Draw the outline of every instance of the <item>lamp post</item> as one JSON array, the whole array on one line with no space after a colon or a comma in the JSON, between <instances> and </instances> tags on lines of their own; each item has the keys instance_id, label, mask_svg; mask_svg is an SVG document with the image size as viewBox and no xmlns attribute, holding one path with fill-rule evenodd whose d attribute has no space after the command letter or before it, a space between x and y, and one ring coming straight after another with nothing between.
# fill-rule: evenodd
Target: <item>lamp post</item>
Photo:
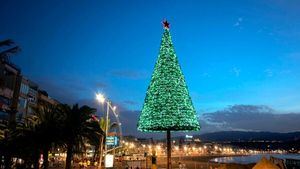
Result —
<instances>
[{"instance_id":1,"label":"lamp post","mask_svg":"<svg viewBox=\"0 0 300 169\"><path fill-rule=\"evenodd\" d=\"M102 161L103 151L102 147L103 149L104 137L101 137L100 145L99 148L100 154L98 168L101 169L102 165ZM104 96L102 94L98 93L96 95L96 99L100 104L104 104L105 100ZM106 136L107 132L106 134L106 129L105 130L105 138ZM105 127L106 128L106 125Z\"/></svg>"},{"instance_id":2,"label":"lamp post","mask_svg":"<svg viewBox=\"0 0 300 169\"><path fill-rule=\"evenodd\" d=\"M115 111L116 111L116 106L112 106L111 102L107 99L105 98L103 94L99 93L96 94L96 99L101 105L106 104L106 112L105 117L106 115L105 124L105 134L106 138L108 134L109 118L109 113L110 109L111 109L113 113L117 120L119 128L120 135L122 135L121 124L119 120L118 116ZM102 151L103 143L105 143L104 154L108 153L107 152L107 147L106 140L104 141L102 136L102 139L100 145L100 151L99 168L101 169L102 163L103 149Z\"/></svg>"}]
</instances>

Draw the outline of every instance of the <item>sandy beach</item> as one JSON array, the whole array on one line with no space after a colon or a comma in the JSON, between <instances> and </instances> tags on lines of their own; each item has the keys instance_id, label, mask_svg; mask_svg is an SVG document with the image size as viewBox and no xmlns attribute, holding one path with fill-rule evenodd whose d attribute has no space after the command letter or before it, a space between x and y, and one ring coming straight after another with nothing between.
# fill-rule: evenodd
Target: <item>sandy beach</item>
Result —
<instances>
[{"instance_id":1,"label":"sandy beach","mask_svg":"<svg viewBox=\"0 0 300 169\"><path fill-rule=\"evenodd\" d=\"M220 163L210 162L211 159L220 157L237 156L239 155L204 155L202 156L194 156L176 157L172 157L172 165L173 169L179 168L179 162L183 164L189 169L216 169L220 167L221 165ZM159 157L157 160L158 169L159 168L166 168L166 157ZM242 169L243 168L247 169L249 167L245 165L235 164L227 164L235 167L235 166ZM254 165L249 165L250 167Z\"/></svg>"}]
</instances>

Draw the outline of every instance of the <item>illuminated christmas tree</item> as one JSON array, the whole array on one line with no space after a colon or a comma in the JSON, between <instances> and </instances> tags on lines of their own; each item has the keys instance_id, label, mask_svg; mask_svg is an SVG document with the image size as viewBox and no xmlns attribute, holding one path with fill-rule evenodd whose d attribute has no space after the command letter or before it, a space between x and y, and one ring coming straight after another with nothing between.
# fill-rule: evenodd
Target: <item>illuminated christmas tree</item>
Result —
<instances>
[{"instance_id":1,"label":"illuminated christmas tree","mask_svg":"<svg viewBox=\"0 0 300 169\"><path fill-rule=\"evenodd\" d=\"M138 130L148 132L160 132L167 131L167 169L171 169L171 131L195 131L200 130L200 126L196 116L196 112L193 106L192 101L187 88L184 77L174 50L169 29L169 23L164 20L164 31L159 54L149 86L147 91L145 100L138 124Z\"/></svg>"},{"instance_id":2,"label":"illuminated christmas tree","mask_svg":"<svg viewBox=\"0 0 300 169\"><path fill-rule=\"evenodd\" d=\"M143 131L175 131L196 131L200 129L199 123L198 123L195 110L193 106L192 101L187 88L184 77L179 64L172 42L169 27L169 23L166 21L164 21L164 31L162 39L161 44L159 55L154 70L150 84L147 91L145 100L138 124L138 130Z\"/></svg>"}]
</instances>

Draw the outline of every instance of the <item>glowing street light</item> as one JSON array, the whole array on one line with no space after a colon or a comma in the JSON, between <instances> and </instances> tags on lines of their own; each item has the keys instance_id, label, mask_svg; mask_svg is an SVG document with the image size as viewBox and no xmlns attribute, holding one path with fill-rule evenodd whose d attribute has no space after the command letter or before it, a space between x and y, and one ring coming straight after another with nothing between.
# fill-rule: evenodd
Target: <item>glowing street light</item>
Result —
<instances>
[{"instance_id":1,"label":"glowing street light","mask_svg":"<svg viewBox=\"0 0 300 169\"><path fill-rule=\"evenodd\" d=\"M96 93L96 100L103 104L105 102L105 98L103 94L99 93Z\"/></svg>"},{"instance_id":2,"label":"glowing street light","mask_svg":"<svg viewBox=\"0 0 300 169\"><path fill-rule=\"evenodd\" d=\"M175 146L175 150L177 150L178 152L179 148L178 146L177 146Z\"/></svg>"},{"instance_id":3,"label":"glowing street light","mask_svg":"<svg viewBox=\"0 0 300 169\"><path fill-rule=\"evenodd\" d=\"M116 106L112 106L110 101L107 99L106 99L104 95L100 93L96 93L96 100L101 104L106 104L107 107L106 112L106 121L105 134L107 137L108 133L109 119L109 115L110 109L111 109L113 113L116 118L118 123L116 124L120 124L117 126L119 127L120 137L122 137L121 123L120 122L118 116L116 112ZM103 151L101 151L101 153L99 161L99 166L97 167L101 168L102 156ZM104 152L107 156L107 145L105 140L104 144L105 142L104 150ZM121 138L120 139L121 141Z\"/></svg>"},{"instance_id":4,"label":"glowing street light","mask_svg":"<svg viewBox=\"0 0 300 169\"><path fill-rule=\"evenodd\" d=\"M160 150L161 148L159 144L158 146L157 144L156 149Z\"/></svg>"},{"instance_id":5,"label":"glowing street light","mask_svg":"<svg viewBox=\"0 0 300 169\"><path fill-rule=\"evenodd\" d=\"M129 146L130 149L132 149L136 147L134 143L130 143Z\"/></svg>"}]
</instances>

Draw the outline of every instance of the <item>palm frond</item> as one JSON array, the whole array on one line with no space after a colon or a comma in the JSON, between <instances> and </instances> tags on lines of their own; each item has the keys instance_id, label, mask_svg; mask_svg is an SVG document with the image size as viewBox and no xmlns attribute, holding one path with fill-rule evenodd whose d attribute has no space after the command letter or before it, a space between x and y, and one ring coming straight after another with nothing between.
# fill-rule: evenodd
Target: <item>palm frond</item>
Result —
<instances>
[{"instance_id":1,"label":"palm frond","mask_svg":"<svg viewBox=\"0 0 300 169\"><path fill-rule=\"evenodd\" d=\"M14 44L13 40L9 39L4 40L0 41L0 47L5 46L10 46Z\"/></svg>"},{"instance_id":2,"label":"palm frond","mask_svg":"<svg viewBox=\"0 0 300 169\"><path fill-rule=\"evenodd\" d=\"M0 58L5 58L11 55L12 54L14 54L20 51L20 47L16 46L5 50L1 52L0 53Z\"/></svg>"}]
</instances>

